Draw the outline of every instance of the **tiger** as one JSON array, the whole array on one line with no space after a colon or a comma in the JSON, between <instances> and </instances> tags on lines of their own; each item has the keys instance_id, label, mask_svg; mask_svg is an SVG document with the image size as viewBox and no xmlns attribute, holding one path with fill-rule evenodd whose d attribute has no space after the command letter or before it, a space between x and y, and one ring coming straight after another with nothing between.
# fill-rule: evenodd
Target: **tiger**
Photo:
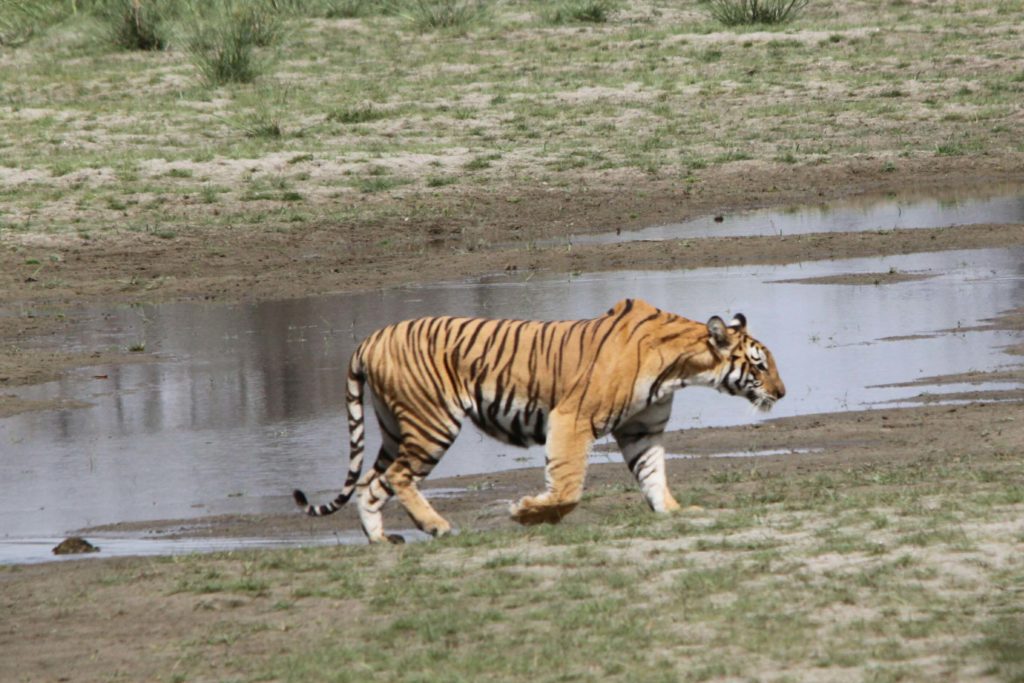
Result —
<instances>
[{"instance_id":1,"label":"tiger","mask_svg":"<svg viewBox=\"0 0 1024 683\"><path fill-rule=\"evenodd\" d=\"M452 532L451 524L437 513L418 488L453 443L467 417L485 434L514 446L545 445L545 491L510 505L511 518L521 524L557 523L577 506L582 496L590 448L597 439L611 433L649 508L661 514L680 509L667 484L662 436L670 416L674 392L686 386L702 386L745 398L761 411L767 411L786 394L771 351L747 333L747 318L738 312L728 325L717 315L703 324L659 309L640 299L623 299L598 318L564 321L535 321L442 316L407 320L376 330L357 346L348 365L346 392L350 455L347 477L339 495L328 504L312 505L300 489L293 492L295 503L311 517L336 513L355 493L361 527L369 542L405 542L401 536L385 533L380 509L395 495L418 529L438 538ZM364 387L369 385L382 442L374 465L364 475Z\"/></svg>"}]
</instances>

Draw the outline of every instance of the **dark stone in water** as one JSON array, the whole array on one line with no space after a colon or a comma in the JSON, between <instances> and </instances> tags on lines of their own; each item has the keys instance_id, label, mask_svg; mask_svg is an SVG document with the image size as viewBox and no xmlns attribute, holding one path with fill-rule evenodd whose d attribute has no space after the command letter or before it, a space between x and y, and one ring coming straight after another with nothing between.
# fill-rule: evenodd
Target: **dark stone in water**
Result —
<instances>
[{"instance_id":1,"label":"dark stone in water","mask_svg":"<svg viewBox=\"0 0 1024 683\"><path fill-rule=\"evenodd\" d=\"M56 555L75 554L99 552L101 548L80 537L69 537L53 548L52 552Z\"/></svg>"}]
</instances>

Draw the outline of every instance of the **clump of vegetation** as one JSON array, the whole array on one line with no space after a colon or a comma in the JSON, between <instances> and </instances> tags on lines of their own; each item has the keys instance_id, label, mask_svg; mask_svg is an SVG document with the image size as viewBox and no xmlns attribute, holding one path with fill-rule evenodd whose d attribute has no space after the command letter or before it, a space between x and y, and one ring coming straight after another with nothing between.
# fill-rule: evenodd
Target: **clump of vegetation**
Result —
<instances>
[{"instance_id":1,"label":"clump of vegetation","mask_svg":"<svg viewBox=\"0 0 1024 683\"><path fill-rule=\"evenodd\" d=\"M403 17L415 28L421 31L427 31L440 29L463 30L483 18L486 13L486 6L482 0L402 0L398 14Z\"/></svg>"},{"instance_id":2,"label":"clump of vegetation","mask_svg":"<svg viewBox=\"0 0 1024 683\"><path fill-rule=\"evenodd\" d=\"M336 108L328 112L326 118L329 121L344 124L354 124L370 122L381 119L386 118L389 114L387 110L376 108L371 105L361 105L357 106Z\"/></svg>"},{"instance_id":3,"label":"clump of vegetation","mask_svg":"<svg viewBox=\"0 0 1024 683\"><path fill-rule=\"evenodd\" d=\"M614 0L561 0L550 5L543 11L542 16L548 23L560 24L581 22L602 23L608 21L609 15L619 7L618 2Z\"/></svg>"},{"instance_id":4,"label":"clump of vegetation","mask_svg":"<svg viewBox=\"0 0 1024 683\"><path fill-rule=\"evenodd\" d=\"M237 126L244 134L246 137L262 139L277 139L284 136L284 130L279 120L273 113L264 110L246 117L239 122Z\"/></svg>"},{"instance_id":5,"label":"clump of vegetation","mask_svg":"<svg viewBox=\"0 0 1024 683\"><path fill-rule=\"evenodd\" d=\"M328 18L355 18L369 16L376 14L387 13L386 3L382 3L375 0L325 0L323 7L324 16Z\"/></svg>"},{"instance_id":6,"label":"clump of vegetation","mask_svg":"<svg viewBox=\"0 0 1024 683\"><path fill-rule=\"evenodd\" d=\"M709 11L714 19L728 26L759 24L773 24L784 23L793 19L805 8L810 0L709 0Z\"/></svg>"},{"instance_id":7,"label":"clump of vegetation","mask_svg":"<svg viewBox=\"0 0 1024 683\"><path fill-rule=\"evenodd\" d=\"M16 46L29 41L37 32L62 21L74 12L74 6L61 2L46 2L39 0L0 0L0 46Z\"/></svg>"},{"instance_id":8,"label":"clump of vegetation","mask_svg":"<svg viewBox=\"0 0 1024 683\"><path fill-rule=\"evenodd\" d=\"M270 3L248 2L241 0L218 0L196 11L190 18L185 40L186 47L206 83L210 85L251 82L267 69L267 59L257 55L254 48L268 46L278 41L282 32L281 16Z\"/></svg>"},{"instance_id":9,"label":"clump of vegetation","mask_svg":"<svg viewBox=\"0 0 1024 683\"><path fill-rule=\"evenodd\" d=\"M107 0L96 5L95 14L102 22L112 43L121 48L131 50L163 50L169 45L169 26L178 8L178 3L150 0Z\"/></svg>"}]
</instances>

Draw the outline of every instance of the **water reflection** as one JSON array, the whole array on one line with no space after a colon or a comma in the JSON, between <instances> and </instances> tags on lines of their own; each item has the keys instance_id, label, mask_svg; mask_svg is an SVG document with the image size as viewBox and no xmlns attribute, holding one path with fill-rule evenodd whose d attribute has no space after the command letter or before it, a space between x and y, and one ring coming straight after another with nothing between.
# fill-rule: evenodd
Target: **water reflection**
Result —
<instances>
[{"instance_id":1,"label":"water reflection","mask_svg":"<svg viewBox=\"0 0 1024 683\"><path fill-rule=\"evenodd\" d=\"M563 319L598 315L623 295L642 297L661 307L698 319L740 311L748 315L752 332L772 348L790 392L772 416L852 409L874 402L908 399L922 387L874 388L929 376L995 368L1011 361L998 349L1018 339L1006 332L966 332L892 341L882 339L972 325L1007 309L1024 305L1024 249L955 252L798 264L655 273L622 272L572 278L495 278L486 284L466 283L251 305L180 304L87 311L81 324L57 343L85 348L143 342L162 359L156 363L81 370L52 383L18 391L26 398L60 397L91 402L91 408L27 414L0 421L0 528L6 536L49 535L90 524L232 512L265 512L291 509L287 494L293 486L332 490L341 483L347 457L343 380L348 357L358 340L384 323L424 314L462 314L523 318ZM435 473L435 477L542 463L543 450L522 451L498 444L467 428ZM740 400L693 388L677 395L672 428L730 424L760 419ZM928 279L883 286L808 285L773 281L887 269L935 274ZM375 453L377 438L373 421L368 421L368 452Z\"/></svg>"},{"instance_id":2,"label":"water reflection","mask_svg":"<svg viewBox=\"0 0 1024 683\"><path fill-rule=\"evenodd\" d=\"M885 201L869 198L826 204L816 207L799 207L789 211L761 210L721 216L707 216L684 222L615 233L573 236L570 241L577 244L602 244L644 240L660 240L704 237L793 235L826 232L849 232L958 226L989 223L998 224L1024 224L1024 191L1019 185L990 188L988 195L952 193L942 198L907 195Z\"/></svg>"}]
</instances>

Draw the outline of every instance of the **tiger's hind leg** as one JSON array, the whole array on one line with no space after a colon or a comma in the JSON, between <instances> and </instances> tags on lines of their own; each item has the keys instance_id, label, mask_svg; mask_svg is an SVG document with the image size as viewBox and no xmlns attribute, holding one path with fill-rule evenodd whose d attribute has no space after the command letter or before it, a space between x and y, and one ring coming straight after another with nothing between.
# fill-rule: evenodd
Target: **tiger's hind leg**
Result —
<instances>
[{"instance_id":1,"label":"tiger's hind leg","mask_svg":"<svg viewBox=\"0 0 1024 683\"><path fill-rule=\"evenodd\" d=\"M384 476L380 468L390 462L390 457L382 447L376 466L362 476L356 487L356 498L358 511L362 528L370 543L404 543L404 538L399 535L385 533L381 510L392 496L394 492Z\"/></svg>"},{"instance_id":2,"label":"tiger's hind leg","mask_svg":"<svg viewBox=\"0 0 1024 683\"><path fill-rule=\"evenodd\" d=\"M417 528L436 537L451 533L451 524L439 515L419 490L417 483L426 477L451 445L458 430L458 425L442 439L415 437L408 434L404 437L397 456L387 469L386 474L387 481Z\"/></svg>"},{"instance_id":3,"label":"tiger's hind leg","mask_svg":"<svg viewBox=\"0 0 1024 683\"><path fill-rule=\"evenodd\" d=\"M386 478L385 473L396 457L399 448L400 434L397 422L392 412L374 396L374 407L381 434L382 444L374 466L362 476L356 486L355 492L358 511L362 528L370 543L405 543L401 535L385 534L381 510L394 494L394 490Z\"/></svg>"},{"instance_id":4,"label":"tiger's hind leg","mask_svg":"<svg viewBox=\"0 0 1024 683\"><path fill-rule=\"evenodd\" d=\"M451 525L435 511L419 490L416 484L430 473L456 437L461 426L461 415L447 410L418 415L415 420L409 417L400 417L379 398L375 398L375 410L381 430L383 446L373 469L359 485L359 511L363 527L371 543L385 541L395 543L404 541L400 536L385 534L380 510L392 495L396 496L416 526L436 537L451 532Z\"/></svg>"},{"instance_id":5,"label":"tiger's hind leg","mask_svg":"<svg viewBox=\"0 0 1024 683\"><path fill-rule=\"evenodd\" d=\"M624 460L637 481L648 504L654 512L668 512L679 510L680 506L671 493L668 486L664 460L665 452L661 444L662 435L669 419L671 408L671 396L644 409L612 433L622 452Z\"/></svg>"}]
</instances>

